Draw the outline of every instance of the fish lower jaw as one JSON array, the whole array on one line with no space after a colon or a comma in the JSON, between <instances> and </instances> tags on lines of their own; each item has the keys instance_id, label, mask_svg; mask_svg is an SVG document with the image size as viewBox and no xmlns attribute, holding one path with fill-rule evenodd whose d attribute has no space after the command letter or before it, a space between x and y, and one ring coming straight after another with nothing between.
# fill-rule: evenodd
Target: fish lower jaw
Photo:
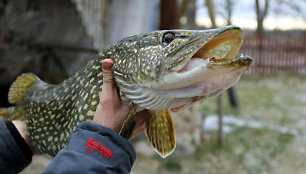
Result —
<instances>
[{"instance_id":1,"label":"fish lower jaw","mask_svg":"<svg viewBox=\"0 0 306 174\"><path fill-rule=\"evenodd\" d=\"M193 85L213 80L214 78L218 78L227 74L235 76L239 76L246 70L248 66L243 66L247 64L241 64L239 59L229 62L225 65L218 63L213 64L207 60L197 59L192 59L184 68L181 72L170 72L162 77L161 79L156 82L149 83L145 84L148 88L152 88L158 90L167 90L181 88L186 88Z\"/></svg>"},{"instance_id":2,"label":"fish lower jaw","mask_svg":"<svg viewBox=\"0 0 306 174\"><path fill-rule=\"evenodd\" d=\"M230 75L232 74L225 74L214 78L181 88L176 88L164 90L157 89L144 87L137 89L142 89L137 93L133 93L125 95L134 103L138 105L142 108L153 110L159 110L170 109L175 112L182 110L186 108L197 101L206 99L206 98L215 96L221 93L236 83L240 77L240 74Z\"/></svg>"},{"instance_id":3,"label":"fish lower jaw","mask_svg":"<svg viewBox=\"0 0 306 174\"><path fill-rule=\"evenodd\" d=\"M222 74L218 76L211 79L208 79L199 83L185 87L186 88L167 90L167 95L170 97L177 97L177 100L181 100L179 99L182 98L186 101L185 103L181 103L178 105L174 105L170 107L171 111L176 112L186 109L194 103L201 100L219 95L220 94L226 90L234 85L240 78L243 71L239 71L239 72L234 71L231 73Z\"/></svg>"}]
</instances>

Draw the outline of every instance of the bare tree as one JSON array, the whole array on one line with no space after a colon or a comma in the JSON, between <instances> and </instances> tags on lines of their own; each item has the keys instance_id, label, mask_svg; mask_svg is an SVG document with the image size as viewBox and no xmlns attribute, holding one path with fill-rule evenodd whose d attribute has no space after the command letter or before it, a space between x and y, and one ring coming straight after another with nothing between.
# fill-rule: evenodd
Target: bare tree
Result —
<instances>
[{"instance_id":1,"label":"bare tree","mask_svg":"<svg viewBox=\"0 0 306 174\"><path fill-rule=\"evenodd\" d=\"M228 0L226 0L224 5L223 2L221 5L221 3L217 6L220 6L219 10L220 11L216 10L216 14L220 15L221 16L227 21L227 25L231 25L232 23L232 16L235 3L233 3L238 1Z\"/></svg>"},{"instance_id":2,"label":"bare tree","mask_svg":"<svg viewBox=\"0 0 306 174\"><path fill-rule=\"evenodd\" d=\"M196 4L196 0L183 0L180 7L180 18L185 17L186 17L187 20L186 23L181 26L182 27L186 29L194 29L196 27L195 20Z\"/></svg>"},{"instance_id":3,"label":"bare tree","mask_svg":"<svg viewBox=\"0 0 306 174\"><path fill-rule=\"evenodd\" d=\"M205 3L206 6L208 10L208 12L211 22L212 25L211 28L215 28L217 27L215 17L215 11L214 4L212 0L206 0Z\"/></svg>"},{"instance_id":4,"label":"bare tree","mask_svg":"<svg viewBox=\"0 0 306 174\"><path fill-rule=\"evenodd\" d=\"M234 5L233 0L226 0L226 4L227 18L226 17L227 21L227 24L230 25L231 25L232 17L233 7Z\"/></svg>"},{"instance_id":5,"label":"bare tree","mask_svg":"<svg viewBox=\"0 0 306 174\"><path fill-rule=\"evenodd\" d=\"M256 13L257 19L257 28L256 33L261 36L264 34L264 30L263 25L264 20L268 13L269 7L269 1L271 0L265 0L265 3L263 8L261 8L259 1L260 0L255 0Z\"/></svg>"}]
</instances>

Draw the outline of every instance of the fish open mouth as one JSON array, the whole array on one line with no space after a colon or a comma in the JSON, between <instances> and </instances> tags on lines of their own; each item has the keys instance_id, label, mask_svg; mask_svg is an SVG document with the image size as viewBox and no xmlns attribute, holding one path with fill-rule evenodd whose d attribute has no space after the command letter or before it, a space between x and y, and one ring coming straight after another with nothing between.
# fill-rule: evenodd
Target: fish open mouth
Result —
<instances>
[{"instance_id":1,"label":"fish open mouth","mask_svg":"<svg viewBox=\"0 0 306 174\"><path fill-rule=\"evenodd\" d=\"M197 51L192 57L193 58L199 58L204 60L208 60L211 62L221 62L234 58L238 51L242 43L243 37L243 33L239 30L230 30L218 35L208 42Z\"/></svg>"},{"instance_id":2,"label":"fish open mouth","mask_svg":"<svg viewBox=\"0 0 306 174\"><path fill-rule=\"evenodd\" d=\"M224 66L231 67L229 66L236 67L241 67L248 66L252 63L252 59L249 57L239 56L241 57L235 57L239 50L243 40L243 34L241 30L237 29L233 29L224 32L214 37L209 41L207 42L191 56L189 60L184 67L176 72L184 72L192 69L199 66L204 65L211 68L216 67L226 67Z\"/></svg>"}]
</instances>

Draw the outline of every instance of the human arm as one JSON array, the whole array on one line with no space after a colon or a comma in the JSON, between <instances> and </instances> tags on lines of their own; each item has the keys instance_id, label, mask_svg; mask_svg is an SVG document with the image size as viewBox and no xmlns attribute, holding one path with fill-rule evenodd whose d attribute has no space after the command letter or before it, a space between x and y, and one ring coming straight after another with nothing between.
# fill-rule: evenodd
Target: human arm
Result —
<instances>
[{"instance_id":1,"label":"human arm","mask_svg":"<svg viewBox=\"0 0 306 174\"><path fill-rule=\"evenodd\" d=\"M67 146L59 152L56 156L44 171L43 173L55 174L70 173L78 174L89 173L129 173L133 164L135 160L136 156L135 152L131 144L125 139L109 128L104 127L100 125L88 122L83 122L78 125L76 129L71 135L68 142Z\"/></svg>"},{"instance_id":2,"label":"human arm","mask_svg":"<svg viewBox=\"0 0 306 174\"><path fill-rule=\"evenodd\" d=\"M24 130L25 126L24 122L20 121L13 121L11 122L9 121L5 123L2 118L1 116L0 119L0 173L6 173L8 174L13 173L17 173L21 171L32 162L32 152L25 139L26 135L26 131Z\"/></svg>"}]
</instances>

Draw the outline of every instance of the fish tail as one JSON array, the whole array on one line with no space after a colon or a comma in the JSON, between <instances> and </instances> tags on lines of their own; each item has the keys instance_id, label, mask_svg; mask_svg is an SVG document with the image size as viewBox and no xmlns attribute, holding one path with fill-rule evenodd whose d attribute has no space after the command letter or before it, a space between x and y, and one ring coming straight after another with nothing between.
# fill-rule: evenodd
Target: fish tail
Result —
<instances>
[{"instance_id":1,"label":"fish tail","mask_svg":"<svg viewBox=\"0 0 306 174\"><path fill-rule=\"evenodd\" d=\"M12 104L18 104L21 102L23 95L32 84L36 82L39 78L33 74L29 73L24 73L17 77L17 78L13 83L10 88L8 96L8 101Z\"/></svg>"}]
</instances>

